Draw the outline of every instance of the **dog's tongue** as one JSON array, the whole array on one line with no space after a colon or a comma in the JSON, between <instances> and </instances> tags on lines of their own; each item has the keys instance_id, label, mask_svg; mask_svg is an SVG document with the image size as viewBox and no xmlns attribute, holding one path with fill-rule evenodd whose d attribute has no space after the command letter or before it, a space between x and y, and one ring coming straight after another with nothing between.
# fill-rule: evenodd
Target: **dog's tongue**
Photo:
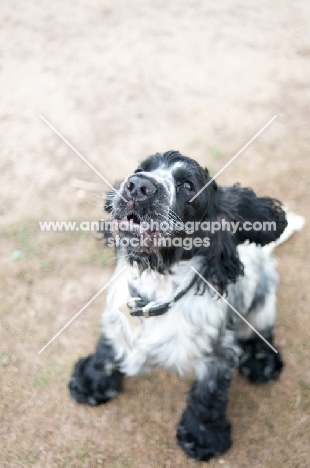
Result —
<instances>
[{"instance_id":1,"label":"dog's tongue","mask_svg":"<svg viewBox=\"0 0 310 468\"><path fill-rule=\"evenodd\" d=\"M150 237L155 238L159 237L157 238L159 238L163 236L161 232L157 231L153 232L151 232L149 233Z\"/></svg>"}]
</instances>

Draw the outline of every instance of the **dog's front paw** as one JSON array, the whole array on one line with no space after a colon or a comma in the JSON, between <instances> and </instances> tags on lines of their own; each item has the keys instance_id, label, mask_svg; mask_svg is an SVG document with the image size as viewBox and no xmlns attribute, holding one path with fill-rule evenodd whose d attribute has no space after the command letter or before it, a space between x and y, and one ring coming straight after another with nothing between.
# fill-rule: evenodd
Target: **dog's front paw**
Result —
<instances>
[{"instance_id":1,"label":"dog's front paw","mask_svg":"<svg viewBox=\"0 0 310 468\"><path fill-rule=\"evenodd\" d=\"M79 403L86 404L93 406L108 402L111 399L117 395L121 390L122 378L122 374L116 370L114 370L112 364L107 362L103 363L98 362L92 355L81 359L77 362L69 384L69 388L72 398Z\"/></svg>"},{"instance_id":2,"label":"dog's front paw","mask_svg":"<svg viewBox=\"0 0 310 468\"><path fill-rule=\"evenodd\" d=\"M215 421L206 423L198 420L191 411L186 409L178 426L177 437L179 444L190 457L200 461L206 461L215 456L222 454L231 447L231 425L224 417Z\"/></svg>"},{"instance_id":3,"label":"dog's front paw","mask_svg":"<svg viewBox=\"0 0 310 468\"><path fill-rule=\"evenodd\" d=\"M244 354L240 359L239 370L242 375L249 380L254 383L272 382L278 379L282 370L283 366L283 361L280 353L276 353L270 349L263 349L257 351L253 350L253 352Z\"/></svg>"}]
</instances>

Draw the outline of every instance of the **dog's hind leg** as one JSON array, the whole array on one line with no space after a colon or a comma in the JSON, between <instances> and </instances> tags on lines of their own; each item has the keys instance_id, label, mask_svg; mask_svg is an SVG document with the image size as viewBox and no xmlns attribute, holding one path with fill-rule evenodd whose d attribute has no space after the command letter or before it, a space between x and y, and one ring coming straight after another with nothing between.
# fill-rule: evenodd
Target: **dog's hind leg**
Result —
<instances>
[{"instance_id":1,"label":"dog's hind leg","mask_svg":"<svg viewBox=\"0 0 310 468\"><path fill-rule=\"evenodd\" d=\"M180 445L190 457L199 460L207 461L212 457L223 453L231 447L231 426L226 417L226 408L228 400L228 394L230 385L238 359L236 348L225 349L221 348L216 355L206 359L197 371L197 379L194 383L188 397L187 407L184 412L178 427L177 437Z\"/></svg>"},{"instance_id":2,"label":"dog's hind leg","mask_svg":"<svg viewBox=\"0 0 310 468\"><path fill-rule=\"evenodd\" d=\"M123 374L118 369L115 360L115 352L113 347L103 335L99 341L95 353L79 360L76 364L69 384L69 388L72 398L81 403L92 405L92 406L105 403L117 395L121 391Z\"/></svg>"},{"instance_id":3,"label":"dog's hind leg","mask_svg":"<svg viewBox=\"0 0 310 468\"><path fill-rule=\"evenodd\" d=\"M242 375L250 381L254 383L270 382L279 378L283 365L283 361L280 353L274 345L274 327L276 312L276 303L275 290L271 290L253 305L252 309L246 317L248 321L265 339L271 346L268 345L261 337L254 333L248 325L243 323L238 334L238 343L242 350L242 354L239 363L239 370Z\"/></svg>"},{"instance_id":4,"label":"dog's hind leg","mask_svg":"<svg viewBox=\"0 0 310 468\"><path fill-rule=\"evenodd\" d=\"M283 361L279 350L275 351L270 347L257 335L253 335L249 338L245 339L240 339L238 343L242 349L243 353L240 359L239 368L240 373L251 382L256 383L271 382L278 379L283 367ZM263 337L273 346L273 329L268 329L260 332Z\"/></svg>"}]
</instances>

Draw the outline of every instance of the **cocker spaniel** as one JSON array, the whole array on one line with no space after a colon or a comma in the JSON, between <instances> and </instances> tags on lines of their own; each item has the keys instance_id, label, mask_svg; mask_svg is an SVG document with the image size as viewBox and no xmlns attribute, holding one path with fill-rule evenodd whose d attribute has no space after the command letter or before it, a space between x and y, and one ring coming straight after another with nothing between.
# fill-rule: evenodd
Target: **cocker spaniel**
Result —
<instances>
[{"instance_id":1,"label":"cocker spaniel","mask_svg":"<svg viewBox=\"0 0 310 468\"><path fill-rule=\"evenodd\" d=\"M177 441L190 457L205 461L226 451L231 445L231 425L226 416L229 387L236 368L251 382L271 382L279 377L283 364L281 356L273 347L278 277L270 254L274 243L283 234L293 232L296 226L287 226L286 215L279 201L268 197L259 197L249 188L219 186L198 163L174 150L150 156L107 196L106 209L110 214L110 236L108 242L116 246L117 258L116 274L109 288L103 320L102 334L94 354L77 361L69 386L71 395L77 402L92 405L106 403L121 391L123 376L134 376L158 366L176 370L180 373L194 372L195 378L177 430Z\"/></svg>"}]
</instances>

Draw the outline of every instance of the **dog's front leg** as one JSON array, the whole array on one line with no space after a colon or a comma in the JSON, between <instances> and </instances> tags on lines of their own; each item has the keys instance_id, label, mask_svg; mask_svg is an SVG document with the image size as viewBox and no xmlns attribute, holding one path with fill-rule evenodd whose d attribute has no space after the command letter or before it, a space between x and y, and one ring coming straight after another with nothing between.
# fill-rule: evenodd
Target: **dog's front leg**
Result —
<instances>
[{"instance_id":1,"label":"dog's front leg","mask_svg":"<svg viewBox=\"0 0 310 468\"><path fill-rule=\"evenodd\" d=\"M234 369L237 363L237 357L233 350L227 351L221 356L214 356L207 358L197 371L197 377L190 391L186 408L179 423L177 435L178 441L180 445L190 457L199 460L207 461L212 457L223 453L231 447L231 426L229 422L226 418L226 409L230 384L234 373Z\"/></svg>"},{"instance_id":2,"label":"dog's front leg","mask_svg":"<svg viewBox=\"0 0 310 468\"><path fill-rule=\"evenodd\" d=\"M106 309L103 315L103 332L96 349L95 353L79 360L76 364L69 383L69 388L72 398L79 403L94 405L105 403L114 397L121 391L124 374L131 375L137 375L142 367L145 360L145 353L140 353L135 349L133 334L127 318L124 314L120 312L121 307L126 304L130 297L126 276L122 275L117 282L113 283L108 295ZM139 323L138 317L136 320Z\"/></svg>"},{"instance_id":3,"label":"dog's front leg","mask_svg":"<svg viewBox=\"0 0 310 468\"><path fill-rule=\"evenodd\" d=\"M69 385L71 396L79 403L88 404L92 406L105 403L115 396L120 392L122 384L122 374L118 369L115 360L115 350L109 341L103 335L99 341L95 353L85 358L81 358L76 364Z\"/></svg>"}]
</instances>

